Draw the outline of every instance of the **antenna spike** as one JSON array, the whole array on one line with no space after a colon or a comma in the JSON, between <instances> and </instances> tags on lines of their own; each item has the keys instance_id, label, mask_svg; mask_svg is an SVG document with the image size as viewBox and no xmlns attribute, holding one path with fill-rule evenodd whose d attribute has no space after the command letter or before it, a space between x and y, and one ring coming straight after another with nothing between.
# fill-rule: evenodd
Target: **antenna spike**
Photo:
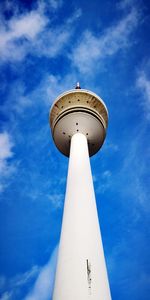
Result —
<instances>
[{"instance_id":1,"label":"antenna spike","mask_svg":"<svg viewBox=\"0 0 150 300\"><path fill-rule=\"evenodd\" d=\"M81 83L77 82L75 90L76 89L81 89L80 84Z\"/></svg>"}]
</instances>

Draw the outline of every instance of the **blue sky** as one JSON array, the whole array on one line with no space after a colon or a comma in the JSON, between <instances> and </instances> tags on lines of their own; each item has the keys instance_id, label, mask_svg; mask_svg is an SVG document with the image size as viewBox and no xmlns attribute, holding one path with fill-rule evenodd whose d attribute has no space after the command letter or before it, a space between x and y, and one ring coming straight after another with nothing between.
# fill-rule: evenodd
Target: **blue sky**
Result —
<instances>
[{"instance_id":1,"label":"blue sky","mask_svg":"<svg viewBox=\"0 0 150 300\"><path fill-rule=\"evenodd\" d=\"M50 132L48 120L50 107L56 96L65 91L74 88L78 80L82 88L91 90L99 95L106 103L109 113L109 125L106 140L100 152L91 158L91 163L106 260L112 296L112 300L149 300L150 290L150 273L149 250L150 241L149 220L150 211L149 194L150 190L149 163L150 159L149 142L150 116L150 11L148 1L137 0L110 1L60 0L19 1L1 0L0 5L0 190L0 300L51 300L63 209L68 161L54 146Z\"/></svg>"}]
</instances>

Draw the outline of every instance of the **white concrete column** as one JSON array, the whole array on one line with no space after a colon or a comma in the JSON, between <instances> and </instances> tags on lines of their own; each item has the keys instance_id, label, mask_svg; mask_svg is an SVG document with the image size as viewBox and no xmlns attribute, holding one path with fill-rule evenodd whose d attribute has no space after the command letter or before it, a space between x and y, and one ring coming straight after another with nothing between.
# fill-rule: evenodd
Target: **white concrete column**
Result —
<instances>
[{"instance_id":1,"label":"white concrete column","mask_svg":"<svg viewBox=\"0 0 150 300\"><path fill-rule=\"evenodd\" d=\"M85 300L89 299L94 300L111 300L109 285L108 281L102 242L98 219L91 171L90 164L87 141L86 137L82 133L77 133L72 137L71 144L68 175L63 219L61 235L58 258L53 300Z\"/></svg>"}]
</instances>

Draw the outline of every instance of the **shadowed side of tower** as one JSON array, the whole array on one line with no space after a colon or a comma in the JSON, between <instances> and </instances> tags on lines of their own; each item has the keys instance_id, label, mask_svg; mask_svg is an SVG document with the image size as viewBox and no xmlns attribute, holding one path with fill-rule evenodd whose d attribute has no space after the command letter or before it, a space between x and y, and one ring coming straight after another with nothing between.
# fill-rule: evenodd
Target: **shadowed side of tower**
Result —
<instances>
[{"instance_id":1,"label":"shadowed side of tower","mask_svg":"<svg viewBox=\"0 0 150 300\"><path fill-rule=\"evenodd\" d=\"M95 300L110 300L111 298L106 268L102 242L97 213L96 204L89 157L97 152L102 145L105 138L107 125L108 116L106 107L101 99L95 94L86 90L77 89L66 92L57 98L51 110L50 116L50 120L53 138L56 145L61 152L69 157L69 164L65 202L60 242L57 266L54 291L53 296L53 300L84 300L88 299Z\"/></svg>"}]
</instances>

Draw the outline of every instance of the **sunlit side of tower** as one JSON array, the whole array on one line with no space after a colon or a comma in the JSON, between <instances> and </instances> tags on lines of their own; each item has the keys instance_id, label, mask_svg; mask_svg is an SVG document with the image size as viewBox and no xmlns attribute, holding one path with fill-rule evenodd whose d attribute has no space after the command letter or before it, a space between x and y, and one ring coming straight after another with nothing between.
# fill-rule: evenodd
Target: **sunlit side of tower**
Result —
<instances>
[{"instance_id":1,"label":"sunlit side of tower","mask_svg":"<svg viewBox=\"0 0 150 300\"><path fill-rule=\"evenodd\" d=\"M76 88L66 92L58 97L51 108L50 115L50 123L53 139L57 147L64 155L69 156L69 164L65 202L62 226L58 257L57 267L53 297L53 300L111 300L110 292L100 231L97 212L94 190L89 157L95 154L101 147L105 139L108 120L108 114L107 109L102 99L92 92L87 90L80 89L79 83Z\"/></svg>"}]
</instances>

